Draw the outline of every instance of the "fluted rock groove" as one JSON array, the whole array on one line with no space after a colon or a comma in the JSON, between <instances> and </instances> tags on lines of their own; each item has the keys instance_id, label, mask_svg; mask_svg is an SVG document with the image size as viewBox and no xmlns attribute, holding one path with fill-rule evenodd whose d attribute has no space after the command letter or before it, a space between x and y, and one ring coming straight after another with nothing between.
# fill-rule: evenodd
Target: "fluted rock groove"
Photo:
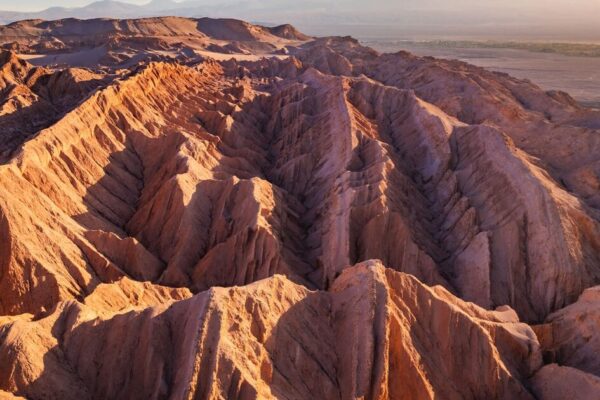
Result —
<instances>
[{"instance_id":1,"label":"fluted rock groove","mask_svg":"<svg viewBox=\"0 0 600 400\"><path fill-rule=\"evenodd\" d=\"M0 398L65 399L539 399L600 398L600 313L600 112L581 107L565 93L547 93L531 83L455 61L416 57L406 52L380 54L347 37L310 38L288 25L269 28L234 20L153 18L140 20L24 21L0 29L0 98Z\"/></svg>"}]
</instances>

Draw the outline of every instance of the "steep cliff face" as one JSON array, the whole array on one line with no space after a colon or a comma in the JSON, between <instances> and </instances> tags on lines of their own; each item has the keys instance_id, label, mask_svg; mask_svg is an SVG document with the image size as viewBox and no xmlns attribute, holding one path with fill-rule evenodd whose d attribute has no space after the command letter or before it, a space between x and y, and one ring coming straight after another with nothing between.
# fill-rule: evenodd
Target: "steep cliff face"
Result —
<instances>
[{"instance_id":1,"label":"steep cliff face","mask_svg":"<svg viewBox=\"0 0 600 400\"><path fill-rule=\"evenodd\" d=\"M600 322L600 313L597 308L600 301L600 287L595 287L585 290L577 302L548 316L545 323L534 327L541 341L546 358L552 362L582 370L600 377L600 363L594 355L600 347L600 341L595 334Z\"/></svg>"},{"instance_id":2,"label":"steep cliff face","mask_svg":"<svg viewBox=\"0 0 600 400\"><path fill-rule=\"evenodd\" d=\"M0 326L4 343L0 349L8 374L0 377L2 386L33 398L148 398L173 396L177 398L372 398L432 398L439 392L449 399L482 398L499 395L508 398L533 398L519 380L531 374L542 363L539 345L531 328L517 321L514 312L489 312L458 299L442 288L428 288L412 276L385 269L381 264L372 262L348 269L335 281L330 291L311 291L278 275L242 288L212 289L190 298L180 291L123 281L96 289L83 304L71 301L60 303L50 316L34 321L8 320ZM122 298L138 296L141 290L143 297L135 304L121 309ZM448 334L450 328L468 332L468 338Z\"/></svg>"},{"instance_id":3,"label":"steep cliff face","mask_svg":"<svg viewBox=\"0 0 600 400\"><path fill-rule=\"evenodd\" d=\"M106 83L110 78L86 70L71 68L60 71L52 71L42 67L35 67L25 61L19 59L15 53L6 51L0 53L0 130L0 160L4 163L9 159L12 151L30 137L34 133L58 120L63 113L71 109L90 92Z\"/></svg>"},{"instance_id":4,"label":"steep cliff face","mask_svg":"<svg viewBox=\"0 0 600 400\"><path fill-rule=\"evenodd\" d=\"M594 286L600 283L599 168L598 114L561 97L545 93L533 85L457 62L418 58L406 53L380 55L347 37L310 40L289 27L260 28L237 21L199 21L204 35L256 35L243 40L297 40L288 58L202 60L193 55L179 62L144 62L129 70L34 68L11 53L2 53L0 105L12 130L3 131L0 187L0 390L29 398L192 398L379 399L550 398L569 393L568 382L578 382L591 399L597 393L595 347ZM141 36L151 21L114 27ZM34 128L25 123L38 106L49 114ZM170 21L154 21L159 32Z\"/></svg>"}]
</instances>

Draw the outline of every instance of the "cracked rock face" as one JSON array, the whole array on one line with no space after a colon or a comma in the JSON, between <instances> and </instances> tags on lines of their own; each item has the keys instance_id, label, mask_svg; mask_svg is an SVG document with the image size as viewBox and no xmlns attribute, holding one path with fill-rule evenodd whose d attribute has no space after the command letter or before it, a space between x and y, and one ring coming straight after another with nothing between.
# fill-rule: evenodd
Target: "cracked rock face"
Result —
<instances>
[{"instance_id":1,"label":"cracked rock face","mask_svg":"<svg viewBox=\"0 0 600 400\"><path fill-rule=\"evenodd\" d=\"M112 48L138 52L140 64L126 65L105 59L95 68L34 67L8 51L0 55L0 356L0 398L55 399L471 399L598 398L600 373L597 307L600 278L600 113L580 107L566 95L546 94L535 85L455 61L418 58L407 53L379 54L350 38L308 38L289 26L266 29L238 21L188 20L176 30L169 19L105 23ZM221 62L191 49L176 60L148 62L147 53L157 51L155 37L170 37L159 45L166 52L182 34L233 56ZM286 46L286 56L250 59L246 53L266 47ZM44 25L48 35L58 35L74 21ZM35 45L40 22L27 36ZM76 39L69 41L67 51L78 52Z\"/></svg>"}]
</instances>

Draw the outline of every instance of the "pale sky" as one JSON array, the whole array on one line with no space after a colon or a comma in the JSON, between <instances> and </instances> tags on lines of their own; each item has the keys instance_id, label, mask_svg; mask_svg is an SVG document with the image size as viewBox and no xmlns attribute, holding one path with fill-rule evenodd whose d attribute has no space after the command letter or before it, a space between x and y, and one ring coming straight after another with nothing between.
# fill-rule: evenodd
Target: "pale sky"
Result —
<instances>
[{"instance_id":1,"label":"pale sky","mask_svg":"<svg viewBox=\"0 0 600 400\"><path fill-rule=\"evenodd\" d=\"M22 1L10 0L0 0L0 9L10 11L37 11L56 6L63 7L73 7L84 6L94 1L92 0L26 0ZM148 3L150 0L124 0L124 2L135 4L141 4Z\"/></svg>"},{"instance_id":2,"label":"pale sky","mask_svg":"<svg viewBox=\"0 0 600 400\"><path fill-rule=\"evenodd\" d=\"M529 12L550 13L555 14L566 13L570 15L586 16L591 11L600 11L600 0L374 0L357 2L356 0L322 0L318 2L326 6L333 4L340 6L345 3L354 4L360 3L364 4L366 9L371 8L375 4L380 7L395 11L410 8L429 9L434 12L445 11L459 11L463 13L469 13L493 10L525 10ZM93 0L26 0L22 1L10 0L0 0L0 10L36 11L55 6L74 7L90 4ZM122 0L120 1L136 4L146 4L151 0ZM219 4L218 0L211 1L203 0L198 0L199 3ZM261 0L247 0L256 3L261 3ZM273 3L267 0L266 2Z\"/></svg>"}]
</instances>

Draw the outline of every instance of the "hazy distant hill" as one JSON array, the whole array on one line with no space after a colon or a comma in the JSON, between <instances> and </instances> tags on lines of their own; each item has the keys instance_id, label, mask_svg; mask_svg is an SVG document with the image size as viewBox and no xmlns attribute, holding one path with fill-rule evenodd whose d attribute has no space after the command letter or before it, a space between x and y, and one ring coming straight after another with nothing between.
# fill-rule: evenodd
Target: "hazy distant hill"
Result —
<instances>
[{"instance_id":1,"label":"hazy distant hill","mask_svg":"<svg viewBox=\"0 0 600 400\"><path fill-rule=\"evenodd\" d=\"M61 7L54 7L38 12L26 12L0 11L0 23L5 24L20 20L31 19L39 19L52 20L68 18L78 18L82 19L97 18L134 18L164 15L190 17L236 17L273 23L286 22L294 20L303 23L346 23L355 21L350 15L355 8L352 1L339 5L334 1L325 6L319 1L296 2L288 0L280 1L251 1L229 0L217 2L202 0L190 0L179 2L168 0L154 0L145 5L137 5L119 1L104 0L92 3L86 6L69 8Z\"/></svg>"},{"instance_id":2,"label":"hazy distant hill","mask_svg":"<svg viewBox=\"0 0 600 400\"><path fill-rule=\"evenodd\" d=\"M506 3L486 2L477 3L473 0L456 0L452 6L441 0L406 0L401 2L386 0L372 0L368 2L353 0L310 0L301 2L290 0L225 0L216 2L207 0L154 0L144 5L136 5L121 1L104 0L93 3L87 6L70 8L56 7L37 12L0 11L0 24L26 19L98 18L134 18L154 16L215 17L237 18L271 24L290 23L314 35L348 34L360 37L448 38L495 39L518 39L600 41L600 26L594 17L600 14L600 3L578 0L566 10L556 4L551 7L545 6L538 0L518 4L510 1ZM544 12L539 11L544 6Z\"/></svg>"},{"instance_id":3,"label":"hazy distant hill","mask_svg":"<svg viewBox=\"0 0 600 400\"><path fill-rule=\"evenodd\" d=\"M153 11L161 11L160 7L155 7L155 5L140 6L122 2L106 0L92 3L88 6L72 8L58 7L54 7L38 12L22 12L0 11L0 22L5 24L19 20L30 19L45 19L50 20L66 18L95 18L117 16L125 18L146 15Z\"/></svg>"}]
</instances>

